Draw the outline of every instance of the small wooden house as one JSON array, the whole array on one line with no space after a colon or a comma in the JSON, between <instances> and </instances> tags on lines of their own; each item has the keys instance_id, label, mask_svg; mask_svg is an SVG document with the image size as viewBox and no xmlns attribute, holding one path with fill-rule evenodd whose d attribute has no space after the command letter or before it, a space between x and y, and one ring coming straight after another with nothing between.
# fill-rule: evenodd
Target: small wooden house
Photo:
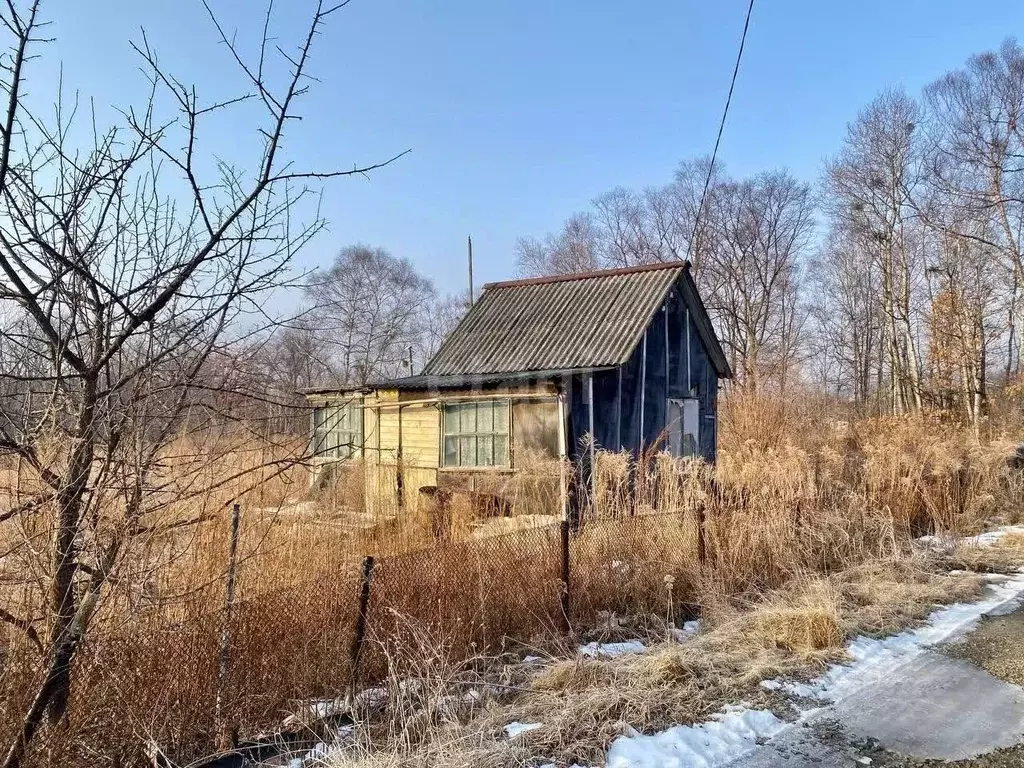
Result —
<instances>
[{"instance_id":1,"label":"small wooden house","mask_svg":"<svg viewBox=\"0 0 1024 768\"><path fill-rule=\"evenodd\" d=\"M678 456L697 456L714 462L717 448L717 394L719 380L732 375L686 261L621 269L491 283L419 375L357 387L317 390L306 393L314 408L312 430L314 459L324 467L355 459L372 468L378 486L382 469L390 471L399 504L414 504L420 487L475 486L484 477L511 476L527 462L568 456L589 475L596 450L628 451L636 455L654 446Z\"/></svg>"}]
</instances>

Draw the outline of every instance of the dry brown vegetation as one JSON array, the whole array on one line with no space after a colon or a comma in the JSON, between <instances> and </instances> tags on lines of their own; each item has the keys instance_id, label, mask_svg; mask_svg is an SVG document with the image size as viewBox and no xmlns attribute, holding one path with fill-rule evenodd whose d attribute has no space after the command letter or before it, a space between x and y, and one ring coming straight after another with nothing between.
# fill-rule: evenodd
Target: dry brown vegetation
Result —
<instances>
[{"instance_id":1,"label":"dry brown vegetation","mask_svg":"<svg viewBox=\"0 0 1024 768\"><path fill-rule=\"evenodd\" d=\"M634 504L618 503L629 460L621 456L601 456L597 509L573 545L578 571L575 627L588 639L644 638L649 652L612 659L587 658L537 637L529 647L546 651L542 667L518 662L521 653L503 658L467 657L423 625L418 644L390 645L387 707L358 713L357 743L334 758L336 766L524 766L543 762L596 764L617 735L703 720L727 702L744 700L779 706L757 683L777 675L803 677L842 657L845 640L855 634L888 635L926 617L936 605L977 598L984 584L974 571L1005 570L1024 562L1015 536L994 549L960 548L941 555L913 546L913 537L934 531L951 538L1018 519L1021 484L1004 463L1010 444L997 438L978 443L954 425L927 419L892 419L840 422L778 402L733 398L725 413L722 457L716 470L682 462L668 474L665 456ZM703 633L685 643L665 642L670 622L679 622L690 600L702 607ZM502 727L513 721L543 724L510 740ZM706 519L706 562L699 564L696 520ZM421 683L432 704L408 695L411 679ZM483 692L481 699L460 695L468 686Z\"/></svg>"},{"instance_id":2,"label":"dry brown vegetation","mask_svg":"<svg viewBox=\"0 0 1024 768\"><path fill-rule=\"evenodd\" d=\"M421 633L419 644L397 647L391 660L396 670L385 683L387 706L362 714L356 744L334 758L333 766L524 766L551 761L559 765L602 764L608 744L619 735L705 720L726 703L744 700L788 714L777 698L758 685L762 680L784 676L803 678L844 657L843 643L857 633L890 633L915 622L940 604L977 597L982 587L977 575L945 572L941 563L921 554L898 560L873 562L829 576L807 574L745 606L732 605L696 637L681 643L661 641L644 652L609 659L553 654L542 663L522 664L516 657L453 663L444 640ZM542 726L509 740L503 726L513 722L538 723ZM478 698L465 699L466 689L480 692ZM1018 549L1014 555L1020 563L1024 556Z\"/></svg>"},{"instance_id":3,"label":"dry brown vegetation","mask_svg":"<svg viewBox=\"0 0 1024 768\"><path fill-rule=\"evenodd\" d=\"M225 482L194 498L183 488L161 527L124 564L137 572L115 581L80 656L69 722L32 753L33 765L140 763L156 748L181 763L213 750L219 735L215 717L231 500L243 507L237 576L238 602L230 626L230 670L222 696L222 719L245 736L275 728L305 700L345 698L352 680L351 660L362 555L377 555L359 683L388 689L386 707L354 710L360 725L353 759L361 764L444 765L524 765L530 757L596 762L615 734L701 719L732 698L768 695L756 687L764 677L803 674L841 656L844 639L857 632L889 633L924 617L936 603L967 599L981 589L977 576L947 572L1010 567L1019 557L1014 547L940 555L918 552L911 540L922 533L972 534L993 521L1014 522L1020 510L1021 480L1004 463L1010 444L993 437L979 442L955 426L921 418L841 422L779 401L732 397L723 410L721 459L716 468L660 455L633 466L627 456L600 455L597 500L570 541L570 638L562 635L560 528L546 523L484 538L469 514L440 548L424 512L363 514L344 483L311 494L305 469L275 462L295 448L287 443L254 449L234 435L178 447L181 457L200 455ZM35 651L24 631L5 626L0 711L20 712ZM37 589L13 578L19 568L39 566L19 548L5 559L4 609L25 616ZM653 651L615 660L577 658L579 640L617 640L641 637ZM706 632L683 644L664 641L699 608ZM503 737L502 725L517 719L545 723L511 742ZM516 663L529 649L554 661L537 668ZM24 534L46 536L45 519ZM639 477L633 494L625 493L630 472ZM530 475L516 481L529 490Z\"/></svg>"}]
</instances>

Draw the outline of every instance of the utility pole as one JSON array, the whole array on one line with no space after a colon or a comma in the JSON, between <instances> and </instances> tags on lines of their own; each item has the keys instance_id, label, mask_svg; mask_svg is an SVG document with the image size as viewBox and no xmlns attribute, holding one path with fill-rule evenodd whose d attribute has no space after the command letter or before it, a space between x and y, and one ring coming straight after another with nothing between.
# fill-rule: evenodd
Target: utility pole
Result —
<instances>
[{"instance_id":1,"label":"utility pole","mask_svg":"<svg viewBox=\"0 0 1024 768\"><path fill-rule=\"evenodd\" d=\"M467 236L468 248L468 268L469 290L469 306L472 307L474 302L473 266L473 258L472 241L471 236Z\"/></svg>"}]
</instances>

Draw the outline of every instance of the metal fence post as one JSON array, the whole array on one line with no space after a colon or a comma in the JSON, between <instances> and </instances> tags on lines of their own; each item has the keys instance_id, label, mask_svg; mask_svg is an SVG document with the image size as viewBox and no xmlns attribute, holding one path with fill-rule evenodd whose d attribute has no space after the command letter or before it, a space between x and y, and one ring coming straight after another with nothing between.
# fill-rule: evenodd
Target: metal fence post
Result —
<instances>
[{"instance_id":1,"label":"metal fence post","mask_svg":"<svg viewBox=\"0 0 1024 768\"><path fill-rule=\"evenodd\" d=\"M561 629L564 634L569 634L571 630L570 617L570 555L569 536L570 530L569 521L563 519L560 523L561 580L560 608L561 618Z\"/></svg>"},{"instance_id":2,"label":"metal fence post","mask_svg":"<svg viewBox=\"0 0 1024 768\"><path fill-rule=\"evenodd\" d=\"M372 578L375 561L374 556L366 555L363 560L361 583L356 626L350 656L352 671L351 676L350 697L354 696L356 689L359 663L362 653L365 637Z\"/></svg>"},{"instance_id":3,"label":"metal fence post","mask_svg":"<svg viewBox=\"0 0 1024 768\"><path fill-rule=\"evenodd\" d=\"M235 588L240 517L240 505L234 502L232 509L229 550L226 580L226 589L225 612L220 644L218 686L215 707L215 723L220 749L225 750L232 749L236 746L233 730L224 720L224 699L230 663L231 622L235 597Z\"/></svg>"}]
</instances>

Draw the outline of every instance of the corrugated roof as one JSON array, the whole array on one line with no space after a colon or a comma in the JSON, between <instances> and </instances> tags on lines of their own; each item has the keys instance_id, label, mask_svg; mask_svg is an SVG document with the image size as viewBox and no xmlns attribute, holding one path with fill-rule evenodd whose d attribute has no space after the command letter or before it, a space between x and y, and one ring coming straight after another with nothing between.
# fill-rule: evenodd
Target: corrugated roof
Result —
<instances>
[{"instance_id":1,"label":"corrugated roof","mask_svg":"<svg viewBox=\"0 0 1024 768\"><path fill-rule=\"evenodd\" d=\"M626 362L669 290L689 265L683 261L633 268L487 284L483 294L423 370L426 376L471 375L589 368L621 365Z\"/></svg>"}]
</instances>

